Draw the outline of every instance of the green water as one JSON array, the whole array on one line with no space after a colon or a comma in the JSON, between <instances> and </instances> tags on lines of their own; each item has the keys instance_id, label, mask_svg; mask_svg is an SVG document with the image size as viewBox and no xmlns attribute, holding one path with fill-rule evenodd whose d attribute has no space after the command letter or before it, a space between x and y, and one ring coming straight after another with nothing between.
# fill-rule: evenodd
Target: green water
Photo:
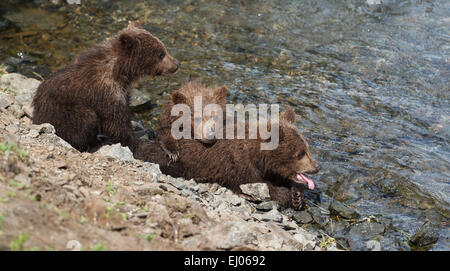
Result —
<instances>
[{"instance_id":1,"label":"green water","mask_svg":"<svg viewBox=\"0 0 450 271\"><path fill-rule=\"evenodd\" d=\"M428 219L439 226L440 239L433 249L450 249L449 236L450 168L449 164L450 118L449 80L450 76L450 1L383 1L379 4L368 4L375 1L334 1L330 0L310 1L207 1L98 1L80 6L52 5L44 1L24 2L13 7L0 3L2 18L0 25L0 62L9 63L9 68L34 77L45 76L74 58L76 54L93 43L101 41L127 26L129 20L140 20L144 27L163 41L171 54L183 63L179 72L171 77L145 80L135 87L150 94L156 109L135 116L154 126L169 93L191 77L212 86L227 85L230 90L228 101L236 103L279 103L283 107L293 107L298 115L296 124L308 139L314 155L323 168L314 178L322 197L335 197L366 215L378 215L392 221L392 229L379 238L383 249L410 249L406 240ZM357 243L367 240L363 236L350 236ZM364 245L350 245L355 249L364 249Z\"/></svg>"}]
</instances>

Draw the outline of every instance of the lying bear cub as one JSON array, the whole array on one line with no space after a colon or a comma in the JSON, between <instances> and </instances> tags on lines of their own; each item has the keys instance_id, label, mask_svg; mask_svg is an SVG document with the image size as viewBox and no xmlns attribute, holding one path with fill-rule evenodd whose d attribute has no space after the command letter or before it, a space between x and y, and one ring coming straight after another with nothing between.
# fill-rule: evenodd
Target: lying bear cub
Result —
<instances>
[{"instance_id":1,"label":"lying bear cub","mask_svg":"<svg viewBox=\"0 0 450 271\"><path fill-rule=\"evenodd\" d=\"M255 139L219 139L212 145L207 145L198 140L190 139L183 139L177 140L179 152L179 160L175 163L169 163L169 159L157 142L148 141L140 146L136 153L135 158L159 164L162 172L175 177L182 177L188 179L194 178L197 182L205 182L218 183L238 193L242 193L239 185L247 183L267 183L271 197L285 207L300 209L303 205L303 201L305 185L310 189L314 189L314 182L305 174L316 174L320 168L310 154L308 144L293 123L295 119L295 112L290 109L280 114L279 125L279 146L273 150L261 150L261 144L264 140L259 138ZM176 99L176 95L172 95L172 99ZM157 138L162 135L158 133Z\"/></svg>"}]
</instances>

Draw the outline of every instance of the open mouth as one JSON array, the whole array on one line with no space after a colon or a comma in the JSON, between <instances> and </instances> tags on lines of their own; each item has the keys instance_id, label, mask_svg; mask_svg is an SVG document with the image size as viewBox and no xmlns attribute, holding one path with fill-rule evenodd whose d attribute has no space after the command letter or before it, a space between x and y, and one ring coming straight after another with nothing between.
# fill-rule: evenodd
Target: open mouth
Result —
<instances>
[{"instance_id":1,"label":"open mouth","mask_svg":"<svg viewBox=\"0 0 450 271\"><path fill-rule=\"evenodd\" d=\"M297 173L296 177L296 181L297 183L301 183L306 184L309 190L314 190L315 186L314 182L305 174L301 173Z\"/></svg>"}]
</instances>

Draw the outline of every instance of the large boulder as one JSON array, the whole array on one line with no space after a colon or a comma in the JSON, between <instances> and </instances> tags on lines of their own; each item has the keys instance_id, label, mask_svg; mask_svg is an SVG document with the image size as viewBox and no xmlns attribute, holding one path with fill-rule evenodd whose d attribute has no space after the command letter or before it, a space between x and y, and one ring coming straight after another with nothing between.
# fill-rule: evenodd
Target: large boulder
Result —
<instances>
[{"instance_id":1,"label":"large boulder","mask_svg":"<svg viewBox=\"0 0 450 271\"><path fill-rule=\"evenodd\" d=\"M10 92L14 93L16 103L18 103L21 107L25 106L29 107L30 106L35 93L37 89L41 82L33 78L29 78L17 73L8 73L10 74L5 74L1 76L0 80L0 84L2 89L6 88Z\"/></svg>"}]
</instances>

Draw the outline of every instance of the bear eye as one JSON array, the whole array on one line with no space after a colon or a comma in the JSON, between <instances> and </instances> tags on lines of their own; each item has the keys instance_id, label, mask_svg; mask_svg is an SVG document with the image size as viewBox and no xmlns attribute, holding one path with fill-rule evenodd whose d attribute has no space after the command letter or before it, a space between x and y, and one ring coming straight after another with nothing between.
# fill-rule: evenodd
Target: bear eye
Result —
<instances>
[{"instance_id":1,"label":"bear eye","mask_svg":"<svg viewBox=\"0 0 450 271\"><path fill-rule=\"evenodd\" d=\"M162 60L165 56L165 52L161 52L159 55L159 58Z\"/></svg>"},{"instance_id":2,"label":"bear eye","mask_svg":"<svg viewBox=\"0 0 450 271\"><path fill-rule=\"evenodd\" d=\"M299 152L296 157L299 159L303 158L305 155L306 154L304 150L303 150Z\"/></svg>"}]
</instances>

